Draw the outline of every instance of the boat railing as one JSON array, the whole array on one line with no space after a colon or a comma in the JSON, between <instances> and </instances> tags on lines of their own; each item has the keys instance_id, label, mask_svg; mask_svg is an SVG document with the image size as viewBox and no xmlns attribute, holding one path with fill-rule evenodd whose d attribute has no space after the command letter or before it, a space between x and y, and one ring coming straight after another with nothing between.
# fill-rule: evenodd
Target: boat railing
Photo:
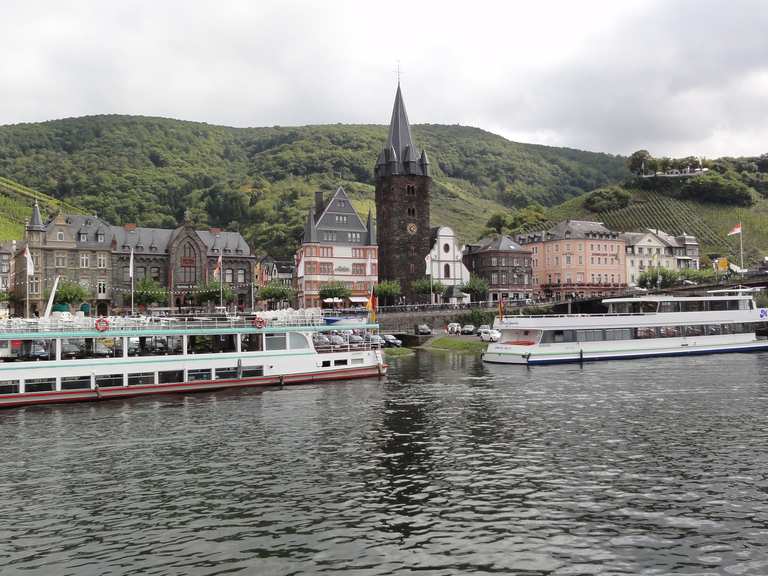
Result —
<instances>
[{"instance_id":1,"label":"boat railing","mask_svg":"<svg viewBox=\"0 0 768 576\"><path fill-rule=\"evenodd\" d=\"M122 331L173 330L256 328L280 328L325 326L325 321L321 316L293 315L284 317L266 318L258 316L248 317L227 317L152 318L148 317L136 318L113 317L107 318L53 319L31 319L11 318L0 322L0 333L17 333L21 332L40 333L118 330Z\"/></svg>"},{"instance_id":2,"label":"boat railing","mask_svg":"<svg viewBox=\"0 0 768 576\"><path fill-rule=\"evenodd\" d=\"M524 319L535 319L558 318L583 318L588 317L592 318L599 317L626 317L649 316L654 316L658 314L657 312L644 312L640 313L607 313L585 314L553 314L531 315L512 315L504 316L503 320Z\"/></svg>"}]
</instances>

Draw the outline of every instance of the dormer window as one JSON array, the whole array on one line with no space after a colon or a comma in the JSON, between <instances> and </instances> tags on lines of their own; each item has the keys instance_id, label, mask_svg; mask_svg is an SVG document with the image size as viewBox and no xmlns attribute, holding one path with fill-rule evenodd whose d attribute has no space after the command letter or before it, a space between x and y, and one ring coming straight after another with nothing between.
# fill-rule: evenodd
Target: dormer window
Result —
<instances>
[{"instance_id":1,"label":"dormer window","mask_svg":"<svg viewBox=\"0 0 768 576\"><path fill-rule=\"evenodd\" d=\"M104 233L99 232L97 235L97 242L102 243L104 243L105 239L105 237Z\"/></svg>"},{"instance_id":2,"label":"dormer window","mask_svg":"<svg viewBox=\"0 0 768 576\"><path fill-rule=\"evenodd\" d=\"M142 251L144 250L144 246L140 244L137 244L135 248L138 251Z\"/></svg>"},{"instance_id":3,"label":"dormer window","mask_svg":"<svg viewBox=\"0 0 768 576\"><path fill-rule=\"evenodd\" d=\"M64 241L64 232L62 231L58 231L57 234L57 240L60 241Z\"/></svg>"},{"instance_id":4,"label":"dormer window","mask_svg":"<svg viewBox=\"0 0 768 576\"><path fill-rule=\"evenodd\" d=\"M87 233L81 232L78 234L78 238L79 242L86 242L87 240Z\"/></svg>"},{"instance_id":5,"label":"dormer window","mask_svg":"<svg viewBox=\"0 0 768 576\"><path fill-rule=\"evenodd\" d=\"M230 253L231 251L230 249L226 248L224 248L224 253Z\"/></svg>"}]
</instances>

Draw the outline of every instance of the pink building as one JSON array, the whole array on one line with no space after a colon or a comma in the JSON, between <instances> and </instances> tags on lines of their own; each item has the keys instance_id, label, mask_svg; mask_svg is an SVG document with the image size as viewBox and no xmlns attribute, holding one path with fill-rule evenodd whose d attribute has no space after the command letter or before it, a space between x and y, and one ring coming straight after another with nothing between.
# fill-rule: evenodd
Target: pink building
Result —
<instances>
[{"instance_id":1,"label":"pink building","mask_svg":"<svg viewBox=\"0 0 768 576\"><path fill-rule=\"evenodd\" d=\"M619 233L607 229L601 222L569 220L558 224L548 230L519 235L516 240L532 253L532 267L533 281L538 297L559 300L578 297L609 296L622 292L626 289L625 242Z\"/></svg>"}]
</instances>

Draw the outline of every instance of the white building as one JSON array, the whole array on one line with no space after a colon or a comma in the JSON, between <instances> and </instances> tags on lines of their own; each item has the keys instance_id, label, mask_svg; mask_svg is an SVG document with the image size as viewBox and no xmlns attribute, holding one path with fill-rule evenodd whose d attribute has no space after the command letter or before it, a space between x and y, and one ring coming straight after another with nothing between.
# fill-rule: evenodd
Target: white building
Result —
<instances>
[{"instance_id":1,"label":"white building","mask_svg":"<svg viewBox=\"0 0 768 576\"><path fill-rule=\"evenodd\" d=\"M452 288L448 298L444 300L442 294L433 294L433 303L438 303L444 301L451 303L464 302L470 302L470 296L459 292L458 288L470 280L470 273L462 260L462 256L464 247L459 245L458 240L453 230L446 226L432 228L432 248L426 258L426 273L436 282L440 282L443 286Z\"/></svg>"},{"instance_id":2,"label":"white building","mask_svg":"<svg viewBox=\"0 0 768 576\"><path fill-rule=\"evenodd\" d=\"M322 303L319 294L320 289L330 283L339 282L351 290L352 294L347 304L362 305L367 302L370 290L378 281L378 251L375 228L370 212L365 224L356 212L343 188L339 187L331 199L325 204L321 191L316 193L314 206L309 210L301 246L296 254L297 299L299 307L320 307Z\"/></svg>"},{"instance_id":3,"label":"white building","mask_svg":"<svg viewBox=\"0 0 768 576\"><path fill-rule=\"evenodd\" d=\"M671 270L692 269L699 269L699 246L695 237L687 234L673 236L657 229L647 229L642 232L633 232L621 234L626 246L626 278L629 286L636 286L639 280L640 275L647 271L658 267Z\"/></svg>"}]
</instances>

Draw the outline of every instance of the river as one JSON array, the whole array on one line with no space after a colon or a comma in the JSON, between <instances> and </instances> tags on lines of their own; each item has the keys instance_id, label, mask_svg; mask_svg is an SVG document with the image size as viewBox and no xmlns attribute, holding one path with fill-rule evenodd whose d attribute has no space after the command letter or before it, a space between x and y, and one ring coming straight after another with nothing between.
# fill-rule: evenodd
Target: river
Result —
<instances>
[{"instance_id":1,"label":"river","mask_svg":"<svg viewBox=\"0 0 768 576\"><path fill-rule=\"evenodd\" d=\"M45 575L382 574L456 575L473 574L572 575L587 574L768 574L768 354L730 355L527 368L482 364L476 356L423 352L393 361L387 380L369 380L29 408L0 411L0 575Z\"/></svg>"}]
</instances>

